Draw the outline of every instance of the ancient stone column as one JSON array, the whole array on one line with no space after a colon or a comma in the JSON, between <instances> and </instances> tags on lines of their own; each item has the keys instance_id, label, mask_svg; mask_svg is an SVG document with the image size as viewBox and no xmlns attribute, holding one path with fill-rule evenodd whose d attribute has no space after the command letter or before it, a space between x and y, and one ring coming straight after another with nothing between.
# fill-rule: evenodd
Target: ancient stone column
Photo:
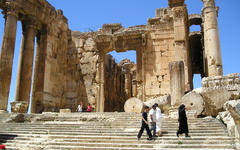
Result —
<instances>
[{"instance_id":1,"label":"ancient stone column","mask_svg":"<svg viewBox=\"0 0 240 150\"><path fill-rule=\"evenodd\" d=\"M170 79L171 98L171 106L178 106L180 104L182 97L183 95L184 97L185 87L185 82L184 69L184 65L183 61L174 61L176 62L171 62L169 63Z\"/></svg>"},{"instance_id":2,"label":"ancient stone column","mask_svg":"<svg viewBox=\"0 0 240 150\"><path fill-rule=\"evenodd\" d=\"M100 59L99 74L99 85L100 83L99 88L100 86L99 93L99 97L98 95L99 99L97 101L97 106L96 111L99 112L104 112L105 97L104 92L104 83L105 85L104 81L105 63L105 54L106 53L102 52L100 54Z\"/></svg>"},{"instance_id":3,"label":"ancient stone column","mask_svg":"<svg viewBox=\"0 0 240 150\"><path fill-rule=\"evenodd\" d=\"M22 22L22 30L23 28L22 36L22 40L20 54L18 68L17 81L16 85L15 102L23 102L26 104L24 105L29 104L29 102L31 87L32 72L33 64L34 51L35 37L35 29L36 27L34 18L30 16L27 16ZM25 109L27 110L22 110L21 114L22 113L26 113L28 108Z\"/></svg>"},{"instance_id":4,"label":"ancient stone column","mask_svg":"<svg viewBox=\"0 0 240 150\"><path fill-rule=\"evenodd\" d=\"M13 10L8 10L6 14L5 15L5 26L3 38L2 43L2 47L0 55L0 110L7 110L8 100L10 85L11 82L12 68L14 53L16 36L17 22L18 18L18 14Z\"/></svg>"},{"instance_id":5,"label":"ancient stone column","mask_svg":"<svg viewBox=\"0 0 240 150\"><path fill-rule=\"evenodd\" d=\"M215 6L215 1L213 0L202 0L204 4L204 7L202 11L203 18L204 36L205 57L206 71L207 76L213 76L222 75L223 73L222 65L222 61L220 45L219 34L218 27L217 14L217 10Z\"/></svg>"},{"instance_id":6,"label":"ancient stone column","mask_svg":"<svg viewBox=\"0 0 240 150\"><path fill-rule=\"evenodd\" d=\"M43 102L43 96L44 82L45 68L45 64L47 45L47 31L46 26L43 26L41 30L39 32L37 36L37 44L35 60L34 67L33 84L31 101L31 113L40 113L42 110L43 112L43 106L41 105Z\"/></svg>"},{"instance_id":7,"label":"ancient stone column","mask_svg":"<svg viewBox=\"0 0 240 150\"><path fill-rule=\"evenodd\" d=\"M143 83L144 77L144 71L143 62L144 64L143 60L144 62L143 56L144 58L143 53L143 49L140 49L136 50L137 63L136 74L137 81L136 82L137 90L136 97L141 100L144 101L144 83L143 85L144 81Z\"/></svg>"}]
</instances>

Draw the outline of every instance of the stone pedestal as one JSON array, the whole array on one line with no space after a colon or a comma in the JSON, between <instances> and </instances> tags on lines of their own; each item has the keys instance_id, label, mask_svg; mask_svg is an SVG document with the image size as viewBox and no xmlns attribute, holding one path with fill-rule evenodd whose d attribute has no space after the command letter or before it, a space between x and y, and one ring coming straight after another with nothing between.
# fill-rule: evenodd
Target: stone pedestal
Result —
<instances>
[{"instance_id":1,"label":"stone pedestal","mask_svg":"<svg viewBox=\"0 0 240 150\"><path fill-rule=\"evenodd\" d=\"M71 109L60 109L60 111L58 112L63 113L71 113Z\"/></svg>"},{"instance_id":2,"label":"stone pedestal","mask_svg":"<svg viewBox=\"0 0 240 150\"><path fill-rule=\"evenodd\" d=\"M205 57L205 67L207 76L213 76L222 75L223 73L222 65L222 61L220 45L219 35L217 17L217 10L215 6L215 1L213 0L202 0L204 4L204 7L202 11L203 21L204 33L204 37Z\"/></svg>"},{"instance_id":3,"label":"stone pedestal","mask_svg":"<svg viewBox=\"0 0 240 150\"><path fill-rule=\"evenodd\" d=\"M5 26L3 38L2 43L2 47L0 55L0 110L7 110L8 100L10 85L11 81L12 67L14 54L15 42L16 38L17 20L17 16L16 12L10 11L6 13L5 20Z\"/></svg>"},{"instance_id":4,"label":"stone pedestal","mask_svg":"<svg viewBox=\"0 0 240 150\"><path fill-rule=\"evenodd\" d=\"M23 101L21 102L11 102L11 112L16 113L27 113L28 111L28 104L29 106L28 102Z\"/></svg>"},{"instance_id":5,"label":"stone pedestal","mask_svg":"<svg viewBox=\"0 0 240 150\"><path fill-rule=\"evenodd\" d=\"M32 74L33 62L34 53L35 35L35 29L34 22L33 18L27 18L27 19L23 21L23 32L20 55L19 60L18 69L18 73L16 86L15 101L24 101L27 103L29 103L31 87Z\"/></svg>"},{"instance_id":6,"label":"stone pedestal","mask_svg":"<svg viewBox=\"0 0 240 150\"><path fill-rule=\"evenodd\" d=\"M184 65L183 61L174 61L176 62L171 62L169 63L170 79L171 98L171 105L174 106L179 106L181 99L184 94L185 90L185 82L184 69Z\"/></svg>"}]
</instances>

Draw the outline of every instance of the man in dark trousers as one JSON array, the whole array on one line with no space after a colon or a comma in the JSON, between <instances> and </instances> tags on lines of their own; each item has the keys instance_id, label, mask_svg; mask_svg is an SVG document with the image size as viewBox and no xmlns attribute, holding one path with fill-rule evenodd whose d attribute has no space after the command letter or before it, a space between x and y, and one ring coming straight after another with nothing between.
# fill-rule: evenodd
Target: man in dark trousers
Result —
<instances>
[{"instance_id":1,"label":"man in dark trousers","mask_svg":"<svg viewBox=\"0 0 240 150\"><path fill-rule=\"evenodd\" d=\"M185 137L191 137L187 134L189 133L187 119L185 108L185 105L184 104L180 105L180 106L178 110L179 118L178 117L179 125L179 129L176 134L177 134L177 137L179 137L179 134L185 133Z\"/></svg>"},{"instance_id":2,"label":"man in dark trousers","mask_svg":"<svg viewBox=\"0 0 240 150\"><path fill-rule=\"evenodd\" d=\"M144 107L144 112L142 114L142 123L141 128L138 134L137 138L139 141L141 137L144 130L145 128L147 132L147 133L149 137L149 138L146 139L148 140L152 140L152 135L149 128L149 122L147 120L147 114L149 110L149 107L147 106Z\"/></svg>"}]
</instances>

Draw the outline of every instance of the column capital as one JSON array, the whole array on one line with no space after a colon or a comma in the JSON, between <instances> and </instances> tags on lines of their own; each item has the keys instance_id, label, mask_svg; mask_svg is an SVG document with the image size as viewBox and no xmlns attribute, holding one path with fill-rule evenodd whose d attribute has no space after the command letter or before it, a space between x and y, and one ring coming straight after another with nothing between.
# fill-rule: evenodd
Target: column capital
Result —
<instances>
[{"instance_id":1,"label":"column capital","mask_svg":"<svg viewBox=\"0 0 240 150\"><path fill-rule=\"evenodd\" d=\"M204 4L204 8L209 7L215 7L215 0L202 0L203 4Z\"/></svg>"},{"instance_id":2,"label":"column capital","mask_svg":"<svg viewBox=\"0 0 240 150\"><path fill-rule=\"evenodd\" d=\"M16 17L17 19L18 17L18 10L17 12L18 9L15 4L8 2L6 2L6 8L7 9L3 10L2 14L4 14L6 18L7 15L11 15Z\"/></svg>"},{"instance_id":3,"label":"column capital","mask_svg":"<svg viewBox=\"0 0 240 150\"><path fill-rule=\"evenodd\" d=\"M21 22L22 20L23 30L30 28L33 28L35 31L37 28L37 20L35 16L31 15L25 15L25 17L24 15L22 19Z\"/></svg>"}]
</instances>

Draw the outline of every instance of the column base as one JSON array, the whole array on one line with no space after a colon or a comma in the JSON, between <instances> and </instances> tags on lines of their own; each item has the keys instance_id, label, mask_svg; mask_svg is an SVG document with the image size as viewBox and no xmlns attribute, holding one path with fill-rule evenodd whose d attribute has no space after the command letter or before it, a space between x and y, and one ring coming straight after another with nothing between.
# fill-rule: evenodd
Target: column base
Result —
<instances>
[{"instance_id":1,"label":"column base","mask_svg":"<svg viewBox=\"0 0 240 150\"><path fill-rule=\"evenodd\" d=\"M0 114L4 114L9 112L5 110L0 110Z\"/></svg>"},{"instance_id":2,"label":"column base","mask_svg":"<svg viewBox=\"0 0 240 150\"><path fill-rule=\"evenodd\" d=\"M20 101L16 101L18 102L12 102L11 105L11 112L14 113L27 113L28 111L28 104L29 106L28 102Z\"/></svg>"}]
</instances>

